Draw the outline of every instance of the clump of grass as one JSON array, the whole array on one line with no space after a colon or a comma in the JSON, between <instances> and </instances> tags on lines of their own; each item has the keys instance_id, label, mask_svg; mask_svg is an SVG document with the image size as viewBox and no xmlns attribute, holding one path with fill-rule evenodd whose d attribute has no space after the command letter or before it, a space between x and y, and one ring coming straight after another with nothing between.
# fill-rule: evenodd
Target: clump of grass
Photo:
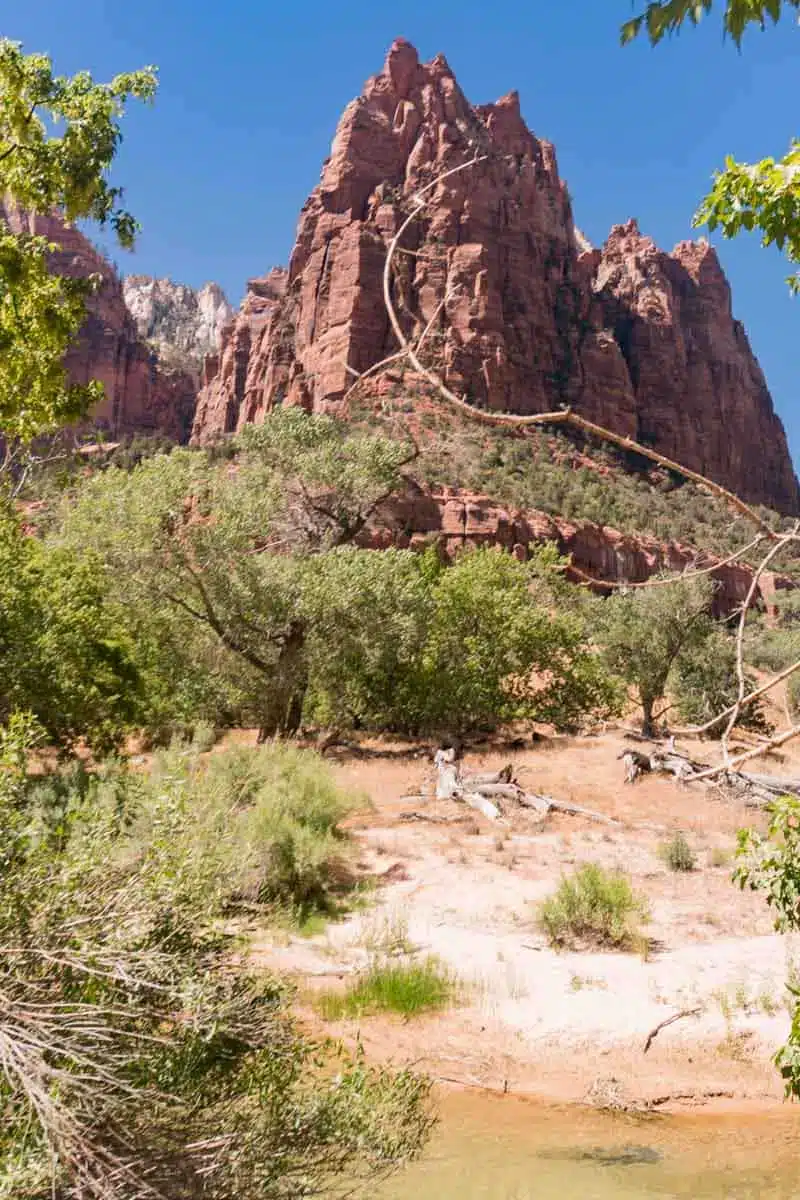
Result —
<instances>
[{"instance_id":1,"label":"clump of grass","mask_svg":"<svg viewBox=\"0 0 800 1200\"><path fill-rule=\"evenodd\" d=\"M662 843L659 848L659 856L669 869L675 872L690 872L695 869L697 859L683 832L678 831L667 841Z\"/></svg>"},{"instance_id":2,"label":"clump of grass","mask_svg":"<svg viewBox=\"0 0 800 1200\"><path fill-rule=\"evenodd\" d=\"M429 957L419 963L397 964L374 963L367 972L352 982L343 993L325 993L318 999L318 1008L324 1018L331 1021L349 1017L359 1017L381 1012L396 1012L408 1017L443 1010L457 998L458 992L457 980L436 957Z\"/></svg>"},{"instance_id":3,"label":"clump of grass","mask_svg":"<svg viewBox=\"0 0 800 1200\"><path fill-rule=\"evenodd\" d=\"M622 871L608 871L595 864L585 864L570 877L564 877L555 892L543 901L538 910L538 924L549 943L556 948L586 945L603 946L619 950L638 949L641 945L640 922L648 918L646 901L634 891L627 876Z\"/></svg>"},{"instance_id":4,"label":"clump of grass","mask_svg":"<svg viewBox=\"0 0 800 1200\"><path fill-rule=\"evenodd\" d=\"M730 865L732 861L732 852L726 848L717 846L710 850L708 859L710 867L719 868L726 867Z\"/></svg>"},{"instance_id":5,"label":"clump of grass","mask_svg":"<svg viewBox=\"0 0 800 1200\"><path fill-rule=\"evenodd\" d=\"M365 926L362 939L363 946L373 956L387 956L411 953L414 948L409 936L408 921L404 916L398 913L390 913L377 918Z\"/></svg>"}]
</instances>

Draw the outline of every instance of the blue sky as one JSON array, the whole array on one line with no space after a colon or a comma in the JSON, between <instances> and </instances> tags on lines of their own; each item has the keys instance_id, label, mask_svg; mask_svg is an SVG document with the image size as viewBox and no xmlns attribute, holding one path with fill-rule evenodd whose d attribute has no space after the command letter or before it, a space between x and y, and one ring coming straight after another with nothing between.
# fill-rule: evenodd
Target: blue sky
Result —
<instances>
[{"instance_id":1,"label":"blue sky","mask_svg":"<svg viewBox=\"0 0 800 1200\"><path fill-rule=\"evenodd\" d=\"M469 99L483 104L516 87L530 128L556 144L561 172L571 189L577 222L593 242L602 243L611 225L633 216L666 249L690 234L690 218L715 166L730 152L743 159L783 153L796 128L800 32L790 19L776 29L746 34L741 55L722 39L719 16L653 50L644 43L620 49L617 28L632 12L630 0L540 0L501 4L477 0L408 0L396 5L367 0L304 0L304 4L270 0L136 0L128 5L117 0L0 0L0 31L32 49L50 52L62 73L88 67L98 78L152 62L160 67L161 87L155 106L130 113L116 176L144 229L134 255L112 250L122 270L164 275L196 286L215 278L237 304L246 279L288 259L300 207L319 176L341 110L382 63L387 47L397 35L411 39L425 59L444 51ZM792 301L783 282L788 268L777 252L762 250L755 236L727 243L714 239L732 284L735 312L745 323L800 463L800 406L797 393L800 298Z\"/></svg>"}]
</instances>

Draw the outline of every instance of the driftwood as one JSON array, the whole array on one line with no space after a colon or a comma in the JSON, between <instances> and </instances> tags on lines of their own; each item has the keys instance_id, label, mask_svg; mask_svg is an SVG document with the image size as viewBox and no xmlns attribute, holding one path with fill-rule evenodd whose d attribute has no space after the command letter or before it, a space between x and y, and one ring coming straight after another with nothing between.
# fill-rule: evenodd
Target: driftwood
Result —
<instances>
[{"instance_id":1,"label":"driftwood","mask_svg":"<svg viewBox=\"0 0 800 1200\"><path fill-rule=\"evenodd\" d=\"M497 773L475 773L462 775L452 749L437 750L434 761L437 771L436 799L450 799L468 804L491 820L500 820L504 812L496 801L510 801L524 808L529 808L544 816L553 811L579 816L607 825L622 825L620 821L593 810L578 805L556 800L552 796L526 792L512 777L512 768L510 764Z\"/></svg>"},{"instance_id":2,"label":"driftwood","mask_svg":"<svg viewBox=\"0 0 800 1200\"><path fill-rule=\"evenodd\" d=\"M684 1018L698 1015L702 1012L702 1008L697 1007L692 1009L684 1009L674 1014L662 1021L650 1031L644 1044L643 1053L647 1053L653 1041L661 1030L678 1021Z\"/></svg>"}]
</instances>

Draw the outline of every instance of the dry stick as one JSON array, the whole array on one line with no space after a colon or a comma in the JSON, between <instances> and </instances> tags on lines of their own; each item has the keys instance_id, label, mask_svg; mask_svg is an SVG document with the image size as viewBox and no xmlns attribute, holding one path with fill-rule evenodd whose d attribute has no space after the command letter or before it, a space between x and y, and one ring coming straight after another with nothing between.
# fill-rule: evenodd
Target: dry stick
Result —
<instances>
[{"instance_id":1,"label":"dry stick","mask_svg":"<svg viewBox=\"0 0 800 1200\"><path fill-rule=\"evenodd\" d=\"M702 1008L698 1007L691 1009L684 1009L660 1022L648 1035L643 1049L643 1053L647 1053L653 1041L661 1030L681 1019L691 1016L697 1016L702 1012Z\"/></svg>"},{"instance_id":2,"label":"dry stick","mask_svg":"<svg viewBox=\"0 0 800 1200\"><path fill-rule=\"evenodd\" d=\"M762 542L766 536L760 532L755 538L726 557L704 568L688 568L680 574L662 578L657 578L640 581L622 581L593 577L570 561L569 569L582 578L583 582L578 585L583 587L596 586L607 587L611 589L646 588L671 585L704 575L711 574L735 561Z\"/></svg>"},{"instance_id":3,"label":"dry stick","mask_svg":"<svg viewBox=\"0 0 800 1200\"><path fill-rule=\"evenodd\" d=\"M793 674L800 670L800 658L788 667L770 679L765 683L744 697L739 705L740 709L745 707L768 692L778 684ZM732 712L737 705L733 704L702 725L677 728L672 730L674 735L694 735L706 732L715 726Z\"/></svg>"},{"instance_id":4,"label":"dry stick","mask_svg":"<svg viewBox=\"0 0 800 1200\"><path fill-rule=\"evenodd\" d=\"M770 540L777 541L781 536L768 525L758 513L732 492L704 476L625 436L617 434L578 415L568 408L553 412L523 416L506 413L497 413L479 409L450 390L437 372L423 365L401 327L391 296L391 277L393 260L405 231L428 204L427 195L445 179L484 160L485 156L471 159L443 173L415 193L416 204L407 218L403 221L388 248L383 275L383 293L385 306L395 335L415 370L434 387L447 402L482 423L506 425L518 428L548 424L564 424L571 425L602 440L610 441L625 449L638 453L659 465L709 489L754 523Z\"/></svg>"},{"instance_id":5,"label":"dry stick","mask_svg":"<svg viewBox=\"0 0 800 1200\"><path fill-rule=\"evenodd\" d=\"M692 776L686 776L687 782L695 782L702 779L713 778L737 767L741 764L763 755L772 749L779 747L795 737L800 736L800 724L798 724L771 739L766 743L731 759L729 763L702 771Z\"/></svg>"},{"instance_id":6,"label":"dry stick","mask_svg":"<svg viewBox=\"0 0 800 1200\"><path fill-rule=\"evenodd\" d=\"M738 694L722 735L721 743L725 764L730 761L728 740L741 711L742 702L746 693L746 682L743 658L743 642L746 619L756 591L760 577L773 558L791 541L796 539L798 523L796 522L791 534L786 535L773 545L764 557L754 573L750 586L742 606L736 640L736 668L738 684Z\"/></svg>"}]
</instances>

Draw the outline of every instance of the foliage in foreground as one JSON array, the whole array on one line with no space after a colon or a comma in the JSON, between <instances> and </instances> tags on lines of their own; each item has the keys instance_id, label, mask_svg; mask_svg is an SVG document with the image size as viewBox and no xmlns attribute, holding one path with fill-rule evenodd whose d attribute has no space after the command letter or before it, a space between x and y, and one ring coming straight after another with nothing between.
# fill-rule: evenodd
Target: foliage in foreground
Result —
<instances>
[{"instance_id":1,"label":"foliage in foreground","mask_svg":"<svg viewBox=\"0 0 800 1200\"><path fill-rule=\"evenodd\" d=\"M328 992L319 997L318 1006L323 1017L331 1021L349 1017L360 1017L381 1012L392 1012L412 1017L429 1012L441 1011L457 999L458 987L453 975L433 956L420 962L410 963L373 962L367 972L350 984L343 993Z\"/></svg>"},{"instance_id":2,"label":"foliage in foreground","mask_svg":"<svg viewBox=\"0 0 800 1200\"><path fill-rule=\"evenodd\" d=\"M719 228L725 237L733 237L743 230L760 230L764 247L774 245L785 253L791 264L800 264L800 142L795 137L783 159L766 158L755 164L740 163L728 155L724 170L714 173L714 184L695 217L695 225L707 224L710 230ZM653 45L690 23L696 25L702 16L711 11L714 0L652 0L643 12L624 24L622 30L623 45L644 31ZM800 8L800 0L724 0L717 8L723 7L723 29L739 48L746 29L754 24L762 30L770 23L777 23L785 11ZM793 292L800 291L800 272L796 272L787 280Z\"/></svg>"},{"instance_id":3,"label":"foliage in foreground","mask_svg":"<svg viewBox=\"0 0 800 1200\"><path fill-rule=\"evenodd\" d=\"M644 899L635 893L626 875L620 871L609 871L596 864L584 864L570 877L563 877L555 892L541 903L538 912L538 924L550 944L556 948L596 946L619 950L632 950L643 941L638 924L647 919L648 909Z\"/></svg>"},{"instance_id":4,"label":"foliage in foreground","mask_svg":"<svg viewBox=\"0 0 800 1200\"><path fill-rule=\"evenodd\" d=\"M107 84L97 84L87 71L70 78L54 75L51 60L44 54L25 55L19 44L4 38L0 40L0 196L5 204L29 212L48 214L57 209L70 221L93 219L101 225L110 224L121 245L131 247L137 227L133 217L120 205L121 191L108 183L107 174L120 140L119 120L129 99L149 100L155 95L156 77L153 68L117 76ZM85 315L84 301L94 282L53 275L47 269L47 255L53 247L45 238L12 228L5 210L0 203L0 423L9 449L18 438L22 443L78 417L102 395L102 386L92 382L86 386L69 384L63 364L64 354L77 336Z\"/></svg>"},{"instance_id":5,"label":"foliage in foreground","mask_svg":"<svg viewBox=\"0 0 800 1200\"><path fill-rule=\"evenodd\" d=\"M775 928L780 932L800 931L800 801L792 797L784 797L771 805L769 828L764 836L753 829L741 830L738 837L737 862L734 878L742 888L764 892L768 903L775 911ZM792 1022L788 1042L776 1053L775 1062L784 1080L787 1098L800 1099L800 986L795 979L786 982L792 1008Z\"/></svg>"},{"instance_id":6,"label":"foliage in foreground","mask_svg":"<svg viewBox=\"0 0 800 1200\"><path fill-rule=\"evenodd\" d=\"M220 933L219 918L234 903L243 879L270 862L261 819L251 826L274 784L279 827L287 811L293 828L306 801L314 812L308 822L325 841L334 825L333 791L299 756L262 754L239 760L207 780L175 753L150 777L133 776L116 768L32 782L24 774L35 726L17 714L0 733L0 816L4 833L0 895L0 1195L25 1200L64 1197L127 1200L200 1194L218 1200L304 1197L351 1192L415 1156L430 1129L427 1082L412 1073L369 1069L362 1060L311 1042L290 1020L287 991L275 982L230 971L228 940ZM237 864L242 846L252 851Z\"/></svg>"}]
</instances>

